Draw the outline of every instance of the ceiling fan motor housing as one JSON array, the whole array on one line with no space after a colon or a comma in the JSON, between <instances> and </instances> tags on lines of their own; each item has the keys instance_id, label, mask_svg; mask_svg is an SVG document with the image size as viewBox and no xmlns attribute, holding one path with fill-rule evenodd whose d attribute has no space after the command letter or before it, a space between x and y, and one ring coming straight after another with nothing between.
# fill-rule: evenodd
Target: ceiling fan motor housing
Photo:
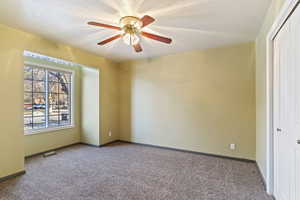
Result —
<instances>
[{"instance_id":1,"label":"ceiling fan motor housing","mask_svg":"<svg viewBox=\"0 0 300 200\"><path fill-rule=\"evenodd\" d=\"M124 29L126 27L127 30L130 27L132 29L140 30L142 27L143 23L139 18L132 16L126 16L121 18L119 23L120 23L121 28Z\"/></svg>"},{"instance_id":2,"label":"ceiling fan motor housing","mask_svg":"<svg viewBox=\"0 0 300 200\"><path fill-rule=\"evenodd\" d=\"M143 24L141 20L139 18L132 16L125 16L120 19L120 25L122 29L123 33L123 38L124 42L128 45L135 45L139 42L139 38L138 36Z\"/></svg>"}]
</instances>

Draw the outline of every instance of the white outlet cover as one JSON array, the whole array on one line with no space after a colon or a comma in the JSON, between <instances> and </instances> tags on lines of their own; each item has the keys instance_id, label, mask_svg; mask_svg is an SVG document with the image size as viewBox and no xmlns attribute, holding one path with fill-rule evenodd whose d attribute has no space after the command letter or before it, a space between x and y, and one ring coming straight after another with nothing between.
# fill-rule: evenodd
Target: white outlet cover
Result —
<instances>
[{"instance_id":1,"label":"white outlet cover","mask_svg":"<svg viewBox=\"0 0 300 200\"><path fill-rule=\"evenodd\" d=\"M110 130L108 135L109 135L110 138L112 136L112 132Z\"/></svg>"},{"instance_id":2,"label":"white outlet cover","mask_svg":"<svg viewBox=\"0 0 300 200\"><path fill-rule=\"evenodd\" d=\"M236 146L235 144L230 144L230 148L231 150L235 150Z\"/></svg>"}]
</instances>

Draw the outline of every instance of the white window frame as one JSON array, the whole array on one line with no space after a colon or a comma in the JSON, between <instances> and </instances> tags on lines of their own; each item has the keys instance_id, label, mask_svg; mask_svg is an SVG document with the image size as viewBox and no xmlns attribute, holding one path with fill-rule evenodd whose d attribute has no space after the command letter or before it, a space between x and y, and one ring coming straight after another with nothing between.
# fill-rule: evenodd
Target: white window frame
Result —
<instances>
[{"instance_id":1,"label":"white window frame","mask_svg":"<svg viewBox=\"0 0 300 200\"><path fill-rule=\"evenodd\" d=\"M24 135L30 135L42 133L55 131L73 128L75 128L75 103L75 77L76 73L74 70L57 67L50 65L46 64L42 64L33 62L25 61L24 63L25 67L26 65L45 69L71 73L71 114L70 112L71 118L71 124L69 125L53 127L44 128L36 129L24 130ZM48 91L46 91L47 97L48 95ZM46 108L47 110L47 105Z\"/></svg>"}]
</instances>

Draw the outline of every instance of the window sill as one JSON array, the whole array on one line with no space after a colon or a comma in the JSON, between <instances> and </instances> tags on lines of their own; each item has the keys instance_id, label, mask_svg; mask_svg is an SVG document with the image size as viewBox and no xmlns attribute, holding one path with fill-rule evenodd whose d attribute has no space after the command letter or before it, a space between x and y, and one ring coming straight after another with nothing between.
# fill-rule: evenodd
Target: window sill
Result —
<instances>
[{"instance_id":1,"label":"window sill","mask_svg":"<svg viewBox=\"0 0 300 200\"><path fill-rule=\"evenodd\" d=\"M46 133L56 131L68 129L75 128L75 126L73 125L70 125L66 126L58 127L46 128L42 129L30 130L24 131L24 135L26 136L27 135L32 135Z\"/></svg>"}]
</instances>

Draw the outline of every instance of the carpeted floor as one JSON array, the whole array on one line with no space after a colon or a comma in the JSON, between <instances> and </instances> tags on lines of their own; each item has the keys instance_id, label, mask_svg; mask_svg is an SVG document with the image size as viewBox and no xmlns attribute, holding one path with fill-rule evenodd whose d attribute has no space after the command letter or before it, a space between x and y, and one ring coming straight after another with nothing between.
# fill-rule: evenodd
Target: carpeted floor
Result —
<instances>
[{"instance_id":1,"label":"carpeted floor","mask_svg":"<svg viewBox=\"0 0 300 200\"><path fill-rule=\"evenodd\" d=\"M26 160L26 166L27 174L18 178L0 183L0 199L3 200L270 200L271 198L265 193L255 164L194 154L130 144L124 143L117 143L103 148L98 148L81 145L74 146L58 151L57 155L45 158L38 156Z\"/></svg>"}]
</instances>

